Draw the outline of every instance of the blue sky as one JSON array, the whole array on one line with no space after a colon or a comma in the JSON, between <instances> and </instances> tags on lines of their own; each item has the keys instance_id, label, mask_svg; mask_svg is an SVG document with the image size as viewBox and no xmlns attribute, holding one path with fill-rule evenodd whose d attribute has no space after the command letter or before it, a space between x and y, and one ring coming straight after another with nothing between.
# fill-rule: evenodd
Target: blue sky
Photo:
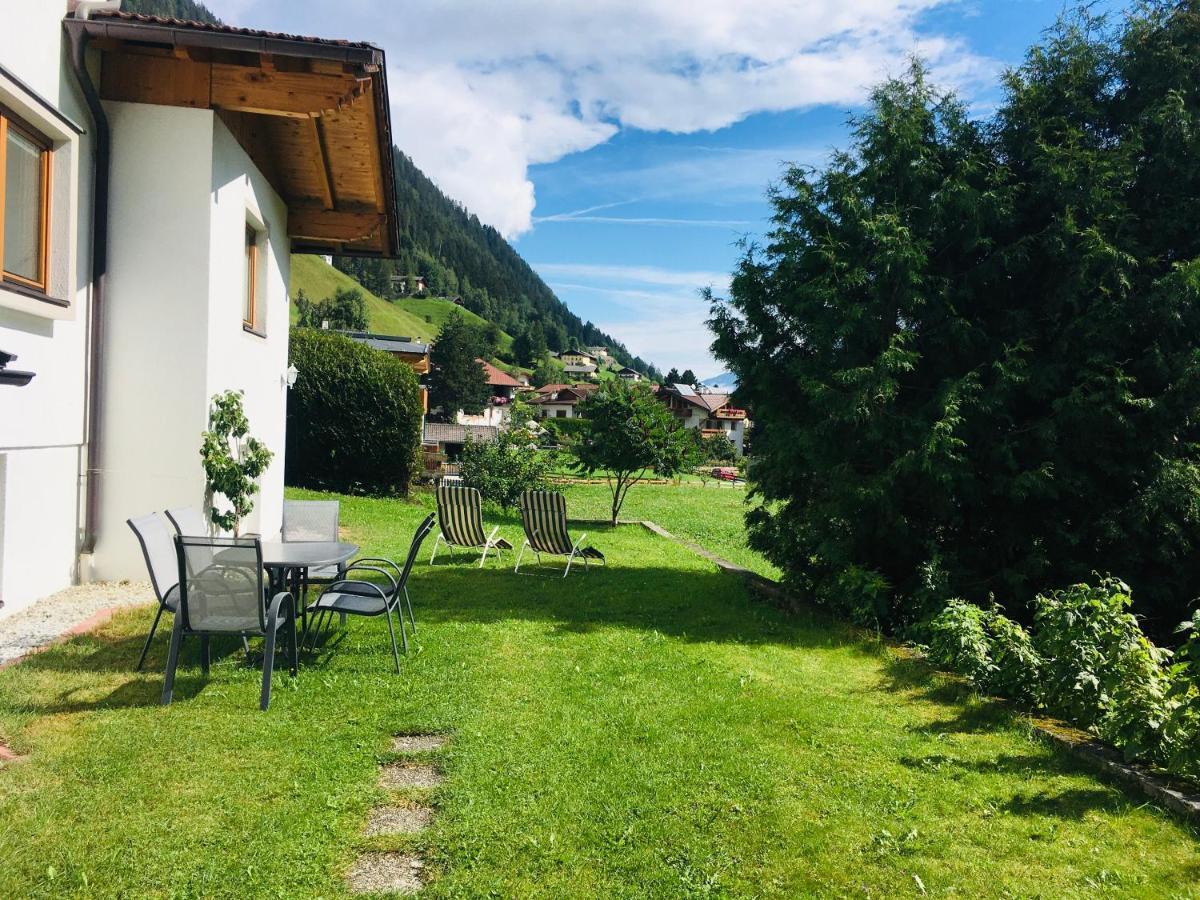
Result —
<instances>
[{"instance_id":1,"label":"blue sky","mask_svg":"<svg viewBox=\"0 0 1200 900\"><path fill-rule=\"evenodd\" d=\"M399 6L370 0L209 0L214 12L236 25L372 41L387 50L394 129L398 144L449 194L503 232L568 305L662 368L692 368L703 378L722 370L710 354L699 290L707 285L722 293L739 252L738 241L761 236L769 213L764 191L786 162L819 165L830 150L847 142L846 118L860 107L871 84L900 69L914 52L927 60L938 83L955 90L981 115L999 99L998 78L1066 7L1061 0L755 0L754 4L714 0L411 0Z\"/></svg>"}]
</instances>

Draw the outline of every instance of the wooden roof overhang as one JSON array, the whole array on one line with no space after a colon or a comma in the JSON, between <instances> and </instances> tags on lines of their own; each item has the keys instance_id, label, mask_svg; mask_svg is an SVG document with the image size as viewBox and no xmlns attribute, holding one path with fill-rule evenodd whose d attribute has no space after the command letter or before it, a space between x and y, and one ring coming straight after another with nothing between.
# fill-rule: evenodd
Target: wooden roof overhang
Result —
<instances>
[{"instance_id":1,"label":"wooden roof overhang","mask_svg":"<svg viewBox=\"0 0 1200 900\"><path fill-rule=\"evenodd\" d=\"M294 252L394 257L399 247L389 107L383 50L368 44L333 41L118 13L84 20L66 19L65 27L82 30L100 55L99 90L102 99L215 110L289 207L288 230Z\"/></svg>"}]
</instances>

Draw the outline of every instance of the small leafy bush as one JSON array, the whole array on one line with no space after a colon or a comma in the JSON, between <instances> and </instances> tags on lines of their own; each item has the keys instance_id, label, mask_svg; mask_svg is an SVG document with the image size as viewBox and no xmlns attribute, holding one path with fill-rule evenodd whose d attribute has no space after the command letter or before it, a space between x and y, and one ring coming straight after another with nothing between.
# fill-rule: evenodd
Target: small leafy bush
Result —
<instances>
[{"instance_id":1,"label":"small leafy bush","mask_svg":"<svg viewBox=\"0 0 1200 900\"><path fill-rule=\"evenodd\" d=\"M1200 609L1190 619L1181 624L1179 633L1186 635L1186 640L1176 653L1174 664L1170 667L1168 694L1169 713L1164 728L1164 756L1167 765L1172 771L1200 779Z\"/></svg>"},{"instance_id":2,"label":"small leafy bush","mask_svg":"<svg viewBox=\"0 0 1200 900\"><path fill-rule=\"evenodd\" d=\"M287 413L288 437L285 458L285 473L288 484L347 492L404 493L418 470L422 406L416 374L391 354L364 346L338 333L297 327L290 337L290 359L299 372L294 388L289 392Z\"/></svg>"},{"instance_id":3,"label":"small leafy bush","mask_svg":"<svg viewBox=\"0 0 1200 900\"><path fill-rule=\"evenodd\" d=\"M465 484L478 489L483 499L499 504L505 511L518 505L522 491L544 489L553 460L552 454L538 449L536 436L530 426L530 418L527 405L517 401L512 406L509 418L493 441L477 441L469 438L464 448L461 463L461 473Z\"/></svg>"},{"instance_id":4,"label":"small leafy bush","mask_svg":"<svg viewBox=\"0 0 1200 900\"><path fill-rule=\"evenodd\" d=\"M1153 645L1142 632L1134 615L1128 611L1132 601L1128 586L1114 578L1102 578L1098 585L1079 584L1035 598L1034 646L1043 660L1041 685L1043 703L1052 712L1095 732L1135 755L1143 755L1158 744L1165 713L1166 673L1162 664L1169 654Z\"/></svg>"},{"instance_id":5,"label":"small leafy bush","mask_svg":"<svg viewBox=\"0 0 1200 900\"><path fill-rule=\"evenodd\" d=\"M1017 700L1036 702L1040 659L1033 646L1031 636L1021 625L1006 617L997 609L983 609L960 599L954 599L928 624L929 655L939 665L965 675L980 691Z\"/></svg>"},{"instance_id":6,"label":"small leafy bush","mask_svg":"<svg viewBox=\"0 0 1200 900\"><path fill-rule=\"evenodd\" d=\"M1172 651L1155 646L1143 633L1135 616L1129 611L1132 601L1128 586L1114 578L1103 578L1096 584L1078 584L1036 598L1032 633L994 609L982 609L959 599L952 600L921 629L933 662L964 675L980 690L1042 708L1093 733L1122 751L1126 757L1165 766L1179 774L1200 777L1200 610L1179 628L1187 637L1171 665Z\"/></svg>"}]
</instances>

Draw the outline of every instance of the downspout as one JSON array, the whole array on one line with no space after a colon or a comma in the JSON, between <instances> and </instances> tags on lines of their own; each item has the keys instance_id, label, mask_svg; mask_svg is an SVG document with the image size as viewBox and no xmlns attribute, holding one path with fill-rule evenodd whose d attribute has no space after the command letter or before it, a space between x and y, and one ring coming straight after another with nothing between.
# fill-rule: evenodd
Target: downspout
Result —
<instances>
[{"instance_id":1,"label":"downspout","mask_svg":"<svg viewBox=\"0 0 1200 900\"><path fill-rule=\"evenodd\" d=\"M72 66L95 125L93 194L92 199L92 229L91 299L89 306L89 347L86 434L87 440L85 475L85 507L81 554L91 554L95 549L99 508L100 474L103 467L103 451L100 422L103 370L103 329L107 255L111 144L109 123L86 63L86 52L89 40L85 30L66 28L70 45Z\"/></svg>"}]
</instances>

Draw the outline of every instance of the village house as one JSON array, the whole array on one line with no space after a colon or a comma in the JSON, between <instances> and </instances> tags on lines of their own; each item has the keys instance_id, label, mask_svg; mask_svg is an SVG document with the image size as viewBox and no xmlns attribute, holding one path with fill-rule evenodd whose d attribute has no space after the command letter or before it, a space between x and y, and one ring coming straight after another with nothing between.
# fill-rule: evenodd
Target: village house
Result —
<instances>
[{"instance_id":1,"label":"village house","mask_svg":"<svg viewBox=\"0 0 1200 900\"><path fill-rule=\"evenodd\" d=\"M580 416L576 406L596 389L596 385L580 384L549 384L538 389L529 401L535 410L535 415L539 418L574 418Z\"/></svg>"},{"instance_id":2,"label":"village house","mask_svg":"<svg viewBox=\"0 0 1200 900\"><path fill-rule=\"evenodd\" d=\"M476 359L484 371L489 389L489 396L482 413L469 415L460 410L457 414L456 421L460 424L499 426L505 422L510 412L510 406L518 390L523 388L522 382L483 359Z\"/></svg>"},{"instance_id":3,"label":"village house","mask_svg":"<svg viewBox=\"0 0 1200 900\"><path fill-rule=\"evenodd\" d=\"M579 350L569 350L563 352L559 357L561 361L567 366L591 366L594 372L597 365L597 358L591 354L587 352Z\"/></svg>"},{"instance_id":4,"label":"village house","mask_svg":"<svg viewBox=\"0 0 1200 900\"><path fill-rule=\"evenodd\" d=\"M590 346L586 348L588 354L592 356L598 364L603 364L608 362L611 358L607 346Z\"/></svg>"},{"instance_id":5,"label":"village house","mask_svg":"<svg viewBox=\"0 0 1200 900\"><path fill-rule=\"evenodd\" d=\"M568 364L564 366L564 375L579 379L585 379L590 380L596 377L597 370L597 366L590 364Z\"/></svg>"},{"instance_id":6,"label":"village house","mask_svg":"<svg viewBox=\"0 0 1200 900\"><path fill-rule=\"evenodd\" d=\"M13 6L0 33L0 210L0 358L9 374L0 387L0 616L80 580L146 578L145 561L125 519L157 510L206 502L199 448L214 393L240 389L252 431L274 454L243 530L275 535L281 524L287 395L290 253L394 256L399 245L384 52L374 46L164 19L115 11L107 4L45 0Z\"/></svg>"},{"instance_id":7,"label":"village house","mask_svg":"<svg viewBox=\"0 0 1200 900\"><path fill-rule=\"evenodd\" d=\"M623 380L635 383L642 381L642 374L629 367L623 367L616 372L617 376Z\"/></svg>"},{"instance_id":8,"label":"village house","mask_svg":"<svg viewBox=\"0 0 1200 900\"><path fill-rule=\"evenodd\" d=\"M733 443L739 455L743 453L748 418L746 410L730 406L730 394L710 392L698 392L688 385L672 384L661 386L656 394L668 407L685 428L699 429L705 437L721 435Z\"/></svg>"}]
</instances>

